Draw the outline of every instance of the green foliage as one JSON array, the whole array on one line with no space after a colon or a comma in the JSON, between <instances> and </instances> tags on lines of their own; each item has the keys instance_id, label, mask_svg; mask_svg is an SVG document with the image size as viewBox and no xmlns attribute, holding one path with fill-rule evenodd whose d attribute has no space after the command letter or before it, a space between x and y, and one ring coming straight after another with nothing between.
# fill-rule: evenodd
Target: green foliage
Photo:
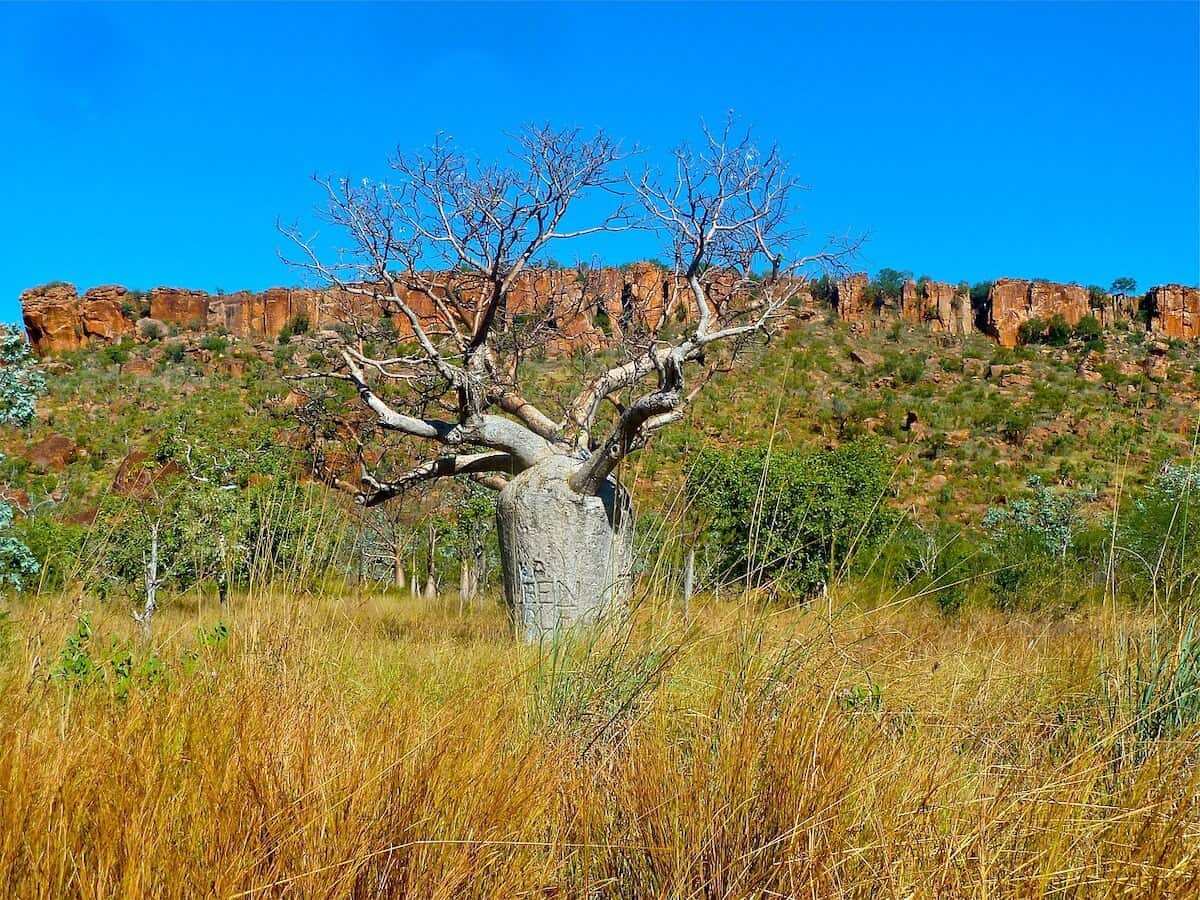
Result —
<instances>
[{"instance_id":1,"label":"green foliage","mask_svg":"<svg viewBox=\"0 0 1200 900\"><path fill-rule=\"evenodd\" d=\"M1120 519L1118 525L1119 547L1128 572L1127 583L1137 597L1183 602L1200 598L1200 467L1193 465L1169 464L1164 466Z\"/></svg>"},{"instance_id":2,"label":"green foliage","mask_svg":"<svg viewBox=\"0 0 1200 900\"><path fill-rule=\"evenodd\" d=\"M1074 331L1075 337L1083 341L1088 349L1101 349L1104 345L1103 329L1099 320L1094 316L1089 314L1082 317L1075 327Z\"/></svg>"},{"instance_id":3,"label":"green foliage","mask_svg":"<svg viewBox=\"0 0 1200 900\"><path fill-rule=\"evenodd\" d=\"M13 511L11 505L0 499L0 594L7 588L20 592L25 585L26 580L37 575L40 570L40 564L33 552L21 538L13 530Z\"/></svg>"},{"instance_id":4,"label":"green foliage","mask_svg":"<svg viewBox=\"0 0 1200 900\"><path fill-rule=\"evenodd\" d=\"M215 356L220 356L228 349L229 343L225 337L215 334L208 334L202 338L200 344L201 348L211 353Z\"/></svg>"},{"instance_id":5,"label":"green foliage","mask_svg":"<svg viewBox=\"0 0 1200 900\"><path fill-rule=\"evenodd\" d=\"M970 287L969 294L973 310L981 310L986 306L992 285L992 281L983 281L974 283Z\"/></svg>"},{"instance_id":6,"label":"green foliage","mask_svg":"<svg viewBox=\"0 0 1200 900\"><path fill-rule=\"evenodd\" d=\"M906 384L916 384L924 374L927 356L923 353L909 353L902 357L896 369L896 374L900 381Z\"/></svg>"},{"instance_id":7,"label":"green foliage","mask_svg":"<svg viewBox=\"0 0 1200 900\"><path fill-rule=\"evenodd\" d=\"M1061 313L1057 313L1048 320L1034 317L1022 322L1018 330L1018 342L1023 345L1034 344L1046 344L1052 346L1065 346L1069 341L1072 335L1072 329Z\"/></svg>"},{"instance_id":8,"label":"green foliage","mask_svg":"<svg viewBox=\"0 0 1200 900\"><path fill-rule=\"evenodd\" d=\"M1027 600L1055 585L1061 587L1068 584L1071 564L1081 553L1072 554L1077 540L1086 530L1079 510L1083 502L1094 497L1088 491L1056 492L1043 484L1037 475L1028 477L1026 484L1033 494L987 510L981 524L987 536L992 574L991 583L992 592L1001 608L1014 609L1022 598Z\"/></svg>"},{"instance_id":9,"label":"green foliage","mask_svg":"<svg viewBox=\"0 0 1200 900\"><path fill-rule=\"evenodd\" d=\"M144 320L139 323L139 331L142 338L149 341L154 341L159 340L166 335L164 328L161 323L151 320Z\"/></svg>"},{"instance_id":10,"label":"green foliage","mask_svg":"<svg viewBox=\"0 0 1200 900\"><path fill-rule=\"evenodd\" d=\"M165 680L167 676L166 664L153 652L141 658L129 647L113 640L105 650L95 648L96 637L89 612L82 612L78 618L74 631L67 636L57 662L50 672L50 680L65 687L78 689L93 685L105 685L115 700L124 703L135 685L152 686Z\"/></svg>"},{"instance_id":11,"label":"green foliage","mask_svg":"<svg viewBox=\"0 0 1200 900\"><path fill-rule=\"evenodd\" d=\"M1046 329L1046 322L1042 319L1038 317L1031 317L1020 324L1018 331L1018 341L1022 344L1028 344L1039 343L1043 340Z\"/></svg>"},{"instance_id":12,"label":"green foliage","mask_svg":"<svg viewBox=\"0 0 1200 900\"><path fill-rule=\"evenodd\" d=\"M36 410L36 400L45 390L46 384L44 376L18 326L0 324L0 427L11 425L22 427L27 425L33 420Z\"/></svg>"},{"instance_id":13,"label":"green foliage","mask_svg":"<svg viewBox=\"0 0 1200 900\"><path fill-rule=\"evenodd\" d=\"M1018 341L1022 344L1027 344L1040 343L1043 339L1045 335L1047 324L1044 320L1038 317L1031 317L1020 324L1018 331Z\"/></svg>"},{"instance_id":14,"label":"green foliage","mask_svg":"<svg viewBox=\"0 0 1200 900\"><path fill-rule=\"evenodd\" d=\"M911 280L913 276L911 271L903 271L886 267L880 269L869 284L866 293L866 298L872 305L880 305L886 300L899 300L902 294L903 285L906 281Z\"/></svg>"},{"instance_id":15,"label":"green foliage","mask_svg":"<svg viewBox=\"0 0 1200 900\"><path fill-rule=\"evenodd\" d=\"M901 584L908 596L916 598L932 598L942 612L948 615L956 613L966 604L968 589L977 574L978 550L975 542L958 527L948 522L930 528L907 519L881 551L881 563L885 573Z\"/></svg>"},{"instance_id":16,"label":"green foliage","mask_svg":"<svg viewBox=\"0 0 1200 900\"><path fill-rule=\"evenodd\" d=\"M163 357L165 362L173 364L178 364L183 362L185 358L185 348L182 343L174 342L169 344L164 348Z\"/></svg>"},{"instance_id":17,"label":"green foliage","mask_svg":"<svg viewBox=\"0 0 1200 900\"><path fill-rule=\"evenodd\" d=\"M100 350L100 358L106 362L120 366L128 362L130 358L130 352L131 344L125 341L107 344Z\"/></svg>"},{"instance_id":18,"label":"green foliage","mask_svg":"<svg viewBox=\"0 0 1200 900\"><path fill-rule=\"evenodd\" d=\"M1130 295L1134 294L1137 289L1137 283L1135 279L1129 276L1122 276L1113 280L1112 284L1110 289L1112 293L1118 293Z\"/></svg>"},{"instance_id":19,"label":"green foliage","mask_svg":"<svg viewBox=\"0 0 1200 900\"><path fill-rule=\"evenodd\" d=\"M44 392L46 385L45 378L17 326L0 326L0 427L9 426L25 427L35 418L37 398ZM0 497L0 593L6 588L20 591L28 578L35 576L40 571L40 564L30 549L13 530L13 507ZM0 453L0 463L5 459Z\"/></svg>"},{"instance_id":20,"label":"green foliage","mask_svg":"<svg viewBox=\"0 0 1200 900\"><path fill-rule=\"evenodd\" d=\"M207 629L202 626L197 629L197 638L200 645L207 648L221 648L227 644L229 636L229 628L224 622L218 621L212 628Z\"/></svg>"},{"instance_id":21,"label":"green foliage","mask_svg":"<svg viewBox=\"0 0 1200 900\"><path fill-rule=\"evenodd\" d=\"M93 677L96 668L89 651L92 635L91 615L84 611L78 618L75 630L67 638L59 656L59 660L50 673L51 680L76 685L85 683Z\"/></svg>"},{"instance_id":22,"label":"green foliage","mask_svg":"<svg viewBox=\"0 0 1200 900\"><path fill-rule=\"evenodd\" d=\"M735 451L704 451L688 480L687 490L692 503L710 518L706 538L725 578L745 579L754 586L772 582L786 593L803 597L810 596L841 575L857 554L879 545L896 519L883 502L891 473L883 450L872 444L848 444L833 450L813 453L786 451L769 455L762 447Z\"/></svg>"},{"instance_id":23,"label":"green foliage","mask_svg":"<svg viewBox=\"0 0 1200 900\"><path fill-rule=\"evenodd\" d=\"M1131 755L1141 758L1149 751L1149 743L1178 736L1200 722L1200 618L1193 614L1178 631L1154 629L1147 642L1126 639L1121 646L1115 663L1102 666L1101 691L1111 716L1120 756Z\"/></svg>"},{"instance_id":24,"label":"green foliage","mask_svg":"<svg viewBox=\"0 0 1200 900\"><path fill-rule=\"evenodd\" d=\"M1047 324L1045 341L1048 345L1058 347L1065 346L1070 340L1072 333L1072 328L1061 313L1056 313Z\"/></svg>"},{"instance_id":25,"label":"green foliage","mask_svg":"<svg viewBox=\"0 0 1200 900\"><path fill-rule=\"evenodd\" d=\"M277 342L281 345L288 345L294 336L300 336L309 333L311 326L308 316L304 314L298 314L286 322L279 334ZM390 320L387 320L390 326Z\"/></svg>"}]
</instances>

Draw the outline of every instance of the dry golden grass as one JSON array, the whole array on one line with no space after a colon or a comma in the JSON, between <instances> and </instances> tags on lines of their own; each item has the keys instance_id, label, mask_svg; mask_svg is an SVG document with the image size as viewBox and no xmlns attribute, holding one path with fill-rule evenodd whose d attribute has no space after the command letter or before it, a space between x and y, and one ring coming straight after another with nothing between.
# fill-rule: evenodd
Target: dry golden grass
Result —
<instances>
[{"instance_id":1,"label":"dry golden grass","mask_svg":"<svg viewBox=\"0 0 1200 900\"><path fill-rule=\"evenodd\" d=\"M757 612L746 603L696 603L697 619L685 626L667 607L641 609L635 631L554 656L512 644L495 606L466 615L408 598L242 598L222 646L204 646L196 631L216 621L216 610L175 605L156 622L156 652L166 664L166 680L136 677L126 699L116 697L113 676L78 684L50 677L78 612L66 601L39 600L15 609L0 679L0 895L7 897L380 897L888 897L1193 896L1200 890L1200 778L1194 733L1154 744L1122 762L1115 751L1119 728L1097 689L1100 657L1149 623L1132 613L1097 610L1057 621L974 613L946 621L922 605L861 611L851 605ZM133 635L127 615L97 610L89 654L101 660L112 637Z\"/></svg>"}]
</instances>

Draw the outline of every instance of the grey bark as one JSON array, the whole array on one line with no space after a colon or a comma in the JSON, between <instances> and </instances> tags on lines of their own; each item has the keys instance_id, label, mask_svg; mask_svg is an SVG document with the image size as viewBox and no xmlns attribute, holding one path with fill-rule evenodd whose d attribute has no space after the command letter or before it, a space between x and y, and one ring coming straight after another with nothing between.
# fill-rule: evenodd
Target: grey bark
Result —
<instances>
[{"instance_id":1,"label":"grey bark","mask_svg":"<svg viewBox=\"0 0 1200 900\"><path fill-rule=\"evenodd\" d=\"M402 591L406 585L406 577L403 559L404 547L398 543L394 547L394 555L393 584L397 589Z\"/></svg>"},{"instance_id":2,"label":"grey bark","mask_svg":"<svg viewBox=\"0 0 1200 900\"><path fill-rule=\"evenodd\" d=\"M160 586L159 571L159 524L155 522L150 525L151 542L145 565L145 577L144 586L145 594L143 608L140 614L135 613L134 617L140 626L143 640L150 640L152 619L157 609L157 592Z\"/></svg>"},{"instance_id":3,"label":"grey bark","mask_svg":"<svg viewBox=\"0 0 1200 900\"><path fill-rule=\"evenodd\" d=\"M683 591L683 614L685 619L689 616L690 608L690 604L694 589L695 555L695 547L692 543L688 548L684 572Z\"/></svg>"},{"instance_id":4,"label":"grey bark","mask_svg":"<svg viewBox=\"0 0 1200 900\"><path fill-rule=\"evenodd\" d=\"M579 461L565 455L553 455L520 473L500 492L497 504L497 520L507 602L515 631L529 641L537 641L608 615L622 615L626 610L631 587L632 553L632 516L628 495L611 479L606 480L595 495L583 495L572 489L569 480Z\"/></svg>"}]
</instances>

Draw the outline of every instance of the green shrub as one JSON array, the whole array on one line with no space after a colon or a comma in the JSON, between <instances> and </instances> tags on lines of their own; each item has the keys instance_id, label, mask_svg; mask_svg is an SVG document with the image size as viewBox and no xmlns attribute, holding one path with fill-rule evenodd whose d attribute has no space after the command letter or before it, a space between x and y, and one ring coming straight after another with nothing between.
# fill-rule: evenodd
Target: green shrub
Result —
<instances>
[{"instance_id":1,"label":"green shrub","mask_svg":"<svg viewBox=\"0 0 1200 900\"><path fill-rule=\"evenodd\" d=\"M1040 343L1046 331L1047 326L1044 320L1037 317L1033 317L1021 323L1018 330L1018 341L1022 344Z\"/></svg>"},{"instance_id":2,"label":"green shrub","mask_svg":"<svg viewBox=\"0 0 1200 900\"><path fill-rule=\"evenodd\" d=\"M1044 485L1039 476L1030 476L1026 484L1033 494L988 510L981 523L988 538L987 549L992 592L997 604L1004 609L1014 609L1020 606L1037 607L1057 592L1058 599L1073 604L1079 600L1076 563L1086 563L1081 569L1094 572L1096 561L1087 550L1095 544L1091 541L1081 542L1080 538L1091 535L1080 514L1081 503L1093 497L1089 492L1055 491ZM1077 591L1072 597L1064 597L1063 590Z\"/></svg>"},{"instance_id":3,"label":"green shrub","mask_svg":"<svg viewBox=\"0 0 1200 900\"><path fill-rule=\"evenodd\" d=\"M717 564L718 580L744 580L754 585L772 584L787 594L807 598L845 573L858 555L878 546L896 522L896 516L883 502L889 483L890 468L882 449L872 444L848 444L836 449L818 452L788 451L769 454L762 447L733 451L704 450L688 479L687 489L694 506L709 518L705 539Z\"/></svg>"},{"instance_id":4,"label":"green shrub","mask_svg":"<svg viewBox=\"0 0 1200 900\"><path fill-rule=\"evenodd\" d=\"M1157 598L1162 601L1182 602L1200 599L1200 467L1193 465L1166 464L1119 520L1118 531L1122 561L1127 583L1136 596L1146 599Z\"/></svg>"},{"instance_id":5,"label":"green shrub","mask_svg":"<svg viewBox=\"0 0 1200 900\"><path fill-rule=\"evenodd\" d=\"M1093 315L1088 314L1082 317L1075 327L1074 332L1075 336L1086 343L1102 339L1103 335L1103 329L1098 319Z\"/></svg>"},{"instance_id":6,"label":"green shrub","mask_svg":"<svg viewBox=\"0 0 1200 900\"><path fill-rule=\"evenodd\" d=\"M905 384L914 384L920 380L924 373L927 356L923 353L909 353L902 358L896 370L897 377Z\"/></svg>"},{"instance_id":7,"label":"green shrub","mask_svg":"<svg viewBox=\"0 0 1200 900\"><path fill-rule=\"evenodd\" d=\"M1048 321L1046 329L1045 342L1051 346L1061 347L1069 343L1073 330L1061 313L1057 313Z\"/></svg>"}]
</instances>

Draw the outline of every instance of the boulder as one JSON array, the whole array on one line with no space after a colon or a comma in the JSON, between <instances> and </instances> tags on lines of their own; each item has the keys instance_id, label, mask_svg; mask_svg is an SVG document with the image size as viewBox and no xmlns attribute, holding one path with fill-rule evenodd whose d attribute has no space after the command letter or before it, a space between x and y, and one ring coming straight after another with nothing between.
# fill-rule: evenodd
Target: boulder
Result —
<instances>
[{"instance_id":1,"label":"boulder","mask_svg":"<svg viewBox=\"0 0 1200 900\"><path fill-rule=\"evenodd\" d=\"M64 435L55 433L50 435L28 448L25 456L33 467L46 471L60 471L78 455L78 446L74 441Z\"/></svg>"},{"instance_id":2,"label":"boulder","mask_svg":"<svg viewBox=\"0 0 1200 900\"><path fill-rule=\"evenodd\" d=\"M73 350L82 347L85 341L80 321L79 308L80 302L75 286L67 283L58 282L28 289L22 293L20 299L24 324L32 347L38 355Z\"/></svg>"},{"instance_id":3,"label":"boulder","mask_svg":"<svg viewBox=\"0 0 1200 900\"><path fill-rule=\"evenodd\" d=\"M143 451L131 451L121 462L114 477L113 492L122 496L145 499L152 497L156 486L164 479L183 471L175 462L159 463L151 461L147 453Z\"/></svg>"},{"instance_id":4,"label":"boulder","mask_svg":"<svg viewBox=\"0 0 1200 900\"><path fill-rule=\"evenodd\" d=\"M856 348L850 351L850 355L851 359L860 364L868 368L875 368L882 365L885 361L883 356L868 350Z\"/></svg>"},{"instance_id":5,"label":"boulder","mask_svg":"<svg viewBox=\"0 0 1200 900\"><path fill-rule=\"evenodd\" d=\"M152 360L141 358L130 360L122 366L122 373L139 376L149 376L153 374L155 370L155 365Z\"/></svg>"}]
</instances>

